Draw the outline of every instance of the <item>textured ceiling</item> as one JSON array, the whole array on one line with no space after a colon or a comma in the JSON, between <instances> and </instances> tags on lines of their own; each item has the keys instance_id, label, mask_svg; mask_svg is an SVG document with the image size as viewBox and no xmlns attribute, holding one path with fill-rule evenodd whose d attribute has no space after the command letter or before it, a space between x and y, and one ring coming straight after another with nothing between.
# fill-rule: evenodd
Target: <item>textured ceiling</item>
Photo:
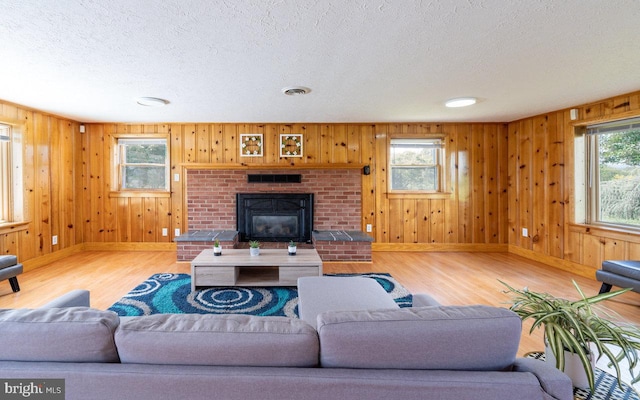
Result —
<instances>
[{"instance_id":1,"label":"textured ceiling","mask_svg":"<svg viewBox=\"0 0 640 400\"><path fill-rule=\"evenodd\" d=\"M640 89L640 0L390 0L135 0L0 0L0 98L85 122L327 122L508 121L584 103ZM447 98L474 95L481 100L476 106L460 109L446 109L442 104ZM171 104L161 108L140 107L132 100L141 95L168 99ZM313 92L304 96L283 96L281 88L294 85L308 86Z\"/></svg>"}]
</instances>

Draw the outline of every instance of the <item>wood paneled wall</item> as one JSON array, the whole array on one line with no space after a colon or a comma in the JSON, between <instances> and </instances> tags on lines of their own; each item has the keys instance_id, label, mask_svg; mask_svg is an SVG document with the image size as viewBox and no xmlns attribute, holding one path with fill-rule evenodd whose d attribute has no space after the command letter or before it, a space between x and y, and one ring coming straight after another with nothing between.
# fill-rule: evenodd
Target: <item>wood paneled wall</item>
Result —
<instances>
[{"instance_id":1,"label":"wood paneled wall","mask_svg":"<svg viewBox=\"0 0 640 400\"><path fill-rule=\"evenodd\" d=\"M425 244L501 244L506 246L507 169L506 124L203 124L130 125L106 124L92 124L88 126L88 134L83 137L83 158L87 171L82 179L89 201L83 208L86 215L85 232L87 242L171 242L175 228L186 232L185 175L186 168L270 168L288 170L299 168L359 168L370 164L372 173L362 176L363 194L362 228L371 223L376 243L393 244L395 248L416 249ZM137 197L111 198L109 194L112 178L110 172L111 135L118 133L170 133L172 178L177 173L182 179L178 182L172 181L172 198ZM392 135L422 136L442 132L447 140L446 179L448 183L448 193L431 196L394 195L387 193L387 140ZM302 133L304 138L304 158L279 158L279 135L283 133ZM239 157L239 138L240 133L262 133L264 137L264 157ZM161 236L161 228L169 228L170 236Z\"/></svg>"},{"instance_id":2,"label":"wood paneled wall","mask_svg":"<svg viewBox=\"0 0 640 400\"><path fill-rule=\"evenodd\" d=\"M172 246L174 230L187 231L184 172L189 168L253 168L291 170L298 168L358 168L370 164L371 175L362 175L362 228L371 223L376 248L401 250L504 249L589 276L606 258L640 258L640 235L587 227L573 222L573 138L575 125L640 115L640 91L577 107L580 119L571 122L568 108L508 123L322 124L87 124L85 133L79 133L80 123L0 101L0 120L21 126L24 144L25 212L28 223L22 228L0 227L0 253L17 254L23 262L86 244L119 244L121 248L137 244L162 247ZM171 197L111 197L111 135L122 133L166 133L170 136L172 177L177 173L181 180L171 183ZM387 191L388 140L395 135L420 136L444 133L447 147L445 166L447 193L430 196L392 194ZM304 133L304 158L279 158L278 141L281 133ZM239 133L263 133L266 151L263 157L239 157ZM52 235L58 235L58 246L51 245ZM162 228L168 228L169 236L162 236ZM522 228L527 228L528 236L522 237Z\"/></svg>"},{"instance_id":3,"label":"wood paneled wall","mask_svg":"<svg viewBox=\"0 0 640 400\"><path fill-rule=\"evenodd\" d=\"M0 254L16 254L22 262L49 255L56 251L70 249L84 241L82 204L83 194L81 175L82 165L81 137L79 131L79 123L5 102L0 102L0 121L14 125L14 134L19 135L23 145L23 177L24 217L27 223L19 226L0 226ZM53 235L57 236L58 245L51 244Z\"/></svg>"},{"instance_id":4,"label":"wood paneled wall","mask_svg":"<svg viewBox=\"0 0 640 400\"><path fill-rule=\"evenodd\" d=\"M575 120L570 120L570 109L551 112L513 122L508 125L508 170L509 174L508 229L510 251L587 276L592 278L604 259L640 259L640 235L633 233L576 224L574 217L574 147L575 127L594 123L640 116L640 91L576 107L579 117ZM522 228L528 228L528 235L523 237Z\"/></svg>"}]
</instances>

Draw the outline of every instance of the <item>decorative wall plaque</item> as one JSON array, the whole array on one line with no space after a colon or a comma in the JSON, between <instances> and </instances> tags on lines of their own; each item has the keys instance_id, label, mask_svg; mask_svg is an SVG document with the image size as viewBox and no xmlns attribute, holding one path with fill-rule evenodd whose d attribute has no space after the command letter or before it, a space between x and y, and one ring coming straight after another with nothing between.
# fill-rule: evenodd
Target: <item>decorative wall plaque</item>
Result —
<instances>
[{"instance_id":1,"label":"decorative wall plaque","mask_svg":"<svg viewBox=\"0 0 640 400\"><path fill-rule=\"evenodd\" d=\"M280 134L280 157L303 157L303 134Z\"/></svg>"},{"instance_id":2,"label":"decorative wall plaque","mask_svg":"<svg viewBox=\"0 0 640 400\"><path fill-rule=\"evenodd\" d=\"M263 134L240 134L240 156L247 157L263 157Z\"/></svg>"}]
</instances>

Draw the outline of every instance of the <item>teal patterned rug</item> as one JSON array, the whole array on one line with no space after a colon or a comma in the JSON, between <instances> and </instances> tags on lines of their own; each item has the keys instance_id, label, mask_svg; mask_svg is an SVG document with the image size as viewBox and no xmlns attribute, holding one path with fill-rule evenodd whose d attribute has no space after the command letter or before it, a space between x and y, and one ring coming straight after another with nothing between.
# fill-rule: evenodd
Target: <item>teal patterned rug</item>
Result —
<instances>
[{"instance_id":1,"label":"teal patterned rug","mask_svg":"<svg viewBox=\"0 0 640 400\"><path fill-rule=\"evenodd\" d=\"M265 316L279 316L298 317L297 306L298 301L297 288L291 287L218 287L199 290L191 292L191 275L184 274L158 273L153 275L132 290L108 309L122 316L135 316L156 314L181 313L216 314L243 314ZM394 299L402 308L411 306L412 297L407 290L388 274L384 273L367 273L365 274L330 274L334 276L361 276L375 279Z\"/></svg>"}]
</instances>

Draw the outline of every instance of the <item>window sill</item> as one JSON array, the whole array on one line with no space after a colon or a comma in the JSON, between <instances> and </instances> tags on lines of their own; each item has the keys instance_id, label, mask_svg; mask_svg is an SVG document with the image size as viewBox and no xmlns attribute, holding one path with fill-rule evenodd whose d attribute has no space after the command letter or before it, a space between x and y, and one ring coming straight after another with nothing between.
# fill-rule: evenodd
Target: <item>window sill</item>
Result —
<instances>
[{"instance_id":1,"label":"window sill","mask_svg":"<svg viewBox=\"0 0 640 400\"><path fill-rule=\"evenodd\" d=\"M26 230L28 229L28 225L31 221L25 221L21 222L6 222L0 223L0 234L4 234L21 231Z\"/></svg>"},{"instance_id":2,"label":"window sill","mask_svg":"<svg viewBox=\"0 0 640 400\"><path fill-rule=\"evenodd\" d=\"M434 192L430 193L420 192L387 192L386 195L388 199L449 199L453 193L450 192Z\"/></svg>"},{"instance_id":3,"label":"window sill","mask_svg":"<svg viewBox=\"0 0 640 400\"><path fill-rule=\"evenodd\" d=\"M109 198L171 198L171 192L157 191L159 192L151 191L113 191L109 193Z\"/></svg>"},{"instance_id":4,"label":"window sill","mask_svg":"<svg viewBox=\"0 0 640 400\"><path fill-rule=\"evenodd\" d=\"M589 224L569 223L569 231L574 232L591 235L613 238L632 242L636 243L640 243L640 230L631 228L617 227L601 225Z\"/></svg>"}]
</instances>

